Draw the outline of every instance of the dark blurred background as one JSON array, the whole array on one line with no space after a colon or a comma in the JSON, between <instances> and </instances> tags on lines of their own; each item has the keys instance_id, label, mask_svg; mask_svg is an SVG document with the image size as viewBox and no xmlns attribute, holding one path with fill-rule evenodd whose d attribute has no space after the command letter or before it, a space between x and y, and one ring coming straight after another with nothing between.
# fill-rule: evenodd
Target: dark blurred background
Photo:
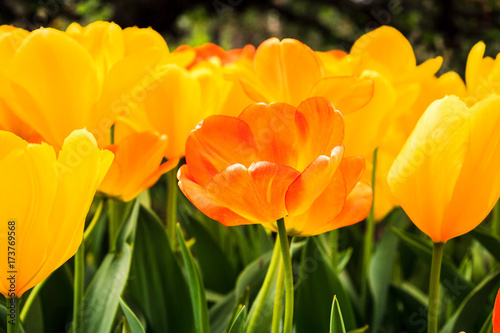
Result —
<instances>
[{"instance_id":1,"label":"dark blurred background","mask_svg":"<svg viewBox=\"0 0 500 333\"><path fill-rule=\"evenodd\" d=\"M43 26L65 29L70 22L76 21L84 25L96 20L111 20L123 27L131 26L152 27L163 35L172 49L182 44L197 45L211 41L227 49L242 46L248 43L256 45L271 36L297 38L316 50L342 49L348 51L353 42L361 35L383 24L394 26L404 34L412 43L419 62L441 54L445 60L442 72L452 69L463 75L468 50L480 39L487 44L487 54L494 57L500 50L500 0L445 0L441 1L393 0L389 1L369 0L340 0L336 1L320 0L276 0L272 1L254 0L63 0L0 0L0 24L10 24L30 30Z\"/></svg>"}]
</instances>

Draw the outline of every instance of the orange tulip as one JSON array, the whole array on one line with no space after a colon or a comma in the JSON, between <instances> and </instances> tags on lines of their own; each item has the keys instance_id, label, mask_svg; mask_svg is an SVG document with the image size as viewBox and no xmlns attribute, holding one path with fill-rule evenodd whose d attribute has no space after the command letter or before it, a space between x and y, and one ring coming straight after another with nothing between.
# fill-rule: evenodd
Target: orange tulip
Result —
<instances>
[{"instance_id":1,"label":"orange tulip","mask_svg":"<svg viewBox=\"0 0 500 333\"><path fill-rule=\"evenodd\" d=\"M370 186L359 181L364 169L364 160L360 156L344 157L344 148L342 144L344 129L342 116L327 99L316 97L303 102L296 108L286 103L254 104L245 109L238 117L214 116L205 119L191 134L186 143L186 164L181 167L178 174L180 188L190 201L205 214L227 226L246 224L261 224L276 231L275 221L284 217L288 235L304 236L314 235L355 223L365 218L371 208L372 194Z\"/></svg>"},{"instance_id":2,"label":"orange tulip","mask_svg":"<svg viewBox=\"0 0 500 333\"><path fill-rule=\"evenodd\" d=\"M133 133L127 134L123 139L117 139L117 143L106 147L109 150L114 153L115 157L114 161L105 178L99 187L99 190L109 196L124 201L129 201L135 198L139 193L155 184L161 175L172 169L178 164L179 160L175 159L162 163L166 150L168 140L166 136L162 136L149 132L143 132L141 133Z\"/></svg>"}]
</instances>

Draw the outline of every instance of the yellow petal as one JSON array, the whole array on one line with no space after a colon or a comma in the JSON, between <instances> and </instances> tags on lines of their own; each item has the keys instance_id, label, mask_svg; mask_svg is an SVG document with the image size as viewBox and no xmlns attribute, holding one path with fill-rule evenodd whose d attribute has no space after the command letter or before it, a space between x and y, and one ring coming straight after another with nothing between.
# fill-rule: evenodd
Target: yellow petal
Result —
<instances>
[{"instance_id":1,"label":"yellow petal","mask_svg":"<svg viewBox=\"0 0 500 333\"><path fill-rule=\"evenodd\" d=\"M91 58L86 50L74 40L63 33L52 29L40 29L31 33L18 50L14 56L9 70L9 75L15 94L15 102L11 106L19 117L37 131L51 144L58 148L62 145L65 138L76 128L83 128L89 118L93 106L99 96L99 84L97 70Z\"/></svg>"},{"instance_id":2,"label":"yellow petal","mask_svg":"<svg viewBox=\"0 0 500 333\"><path fill-rule=\"evenodd\" d=\"M434 242L447 241L443 237L443 219L446 207L452 198L454 188L463 166L469 142L470 132L470 113L465 104L456 97L450 96L432 103L423 115L390 170L388 178L389 187L394 197L417 227L429 236Z\"/></svg>"},{"instance_id":3,"label":"yellow petal","mask_svg":"<svg viewBox=\"0 0 500 333\"><path fill-rule=\"evenodd\" d=\"M484 220L500 197L500 150L500 112L500 96L495 95L477 103L470 109L471 121L471 131L469 145L461 172L456 184L455 190L451 201L446 210L442 235L443 239L449 239L467 233L478 225Z\"/></svg>"}]
</instances>

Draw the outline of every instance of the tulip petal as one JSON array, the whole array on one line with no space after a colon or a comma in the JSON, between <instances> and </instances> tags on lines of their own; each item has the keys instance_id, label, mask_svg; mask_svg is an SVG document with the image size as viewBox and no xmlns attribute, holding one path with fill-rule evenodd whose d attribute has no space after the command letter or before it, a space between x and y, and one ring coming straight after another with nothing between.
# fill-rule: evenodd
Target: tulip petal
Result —
<instances>
[{"instance_id":1,"label":"tulip petal","mask_svg":"<svg viewBox=\"0 0 500 333\"><path fill-rule=\"evenodd\" d=\"M116 144L109 147L115 155L114 161L108 173L99 187L100 191L124 201L130 201L146 188L153 180L157 180L161 175L176 166L175 161L160 166L164 156L168 141L166 137L147 132L142 133L132 133Z\"/></svg>"},{"instance_id":2,"label":"tulip petal","mask_svg":"<svg viewBox=\"0 0 500 333\"><path fill-rule=\"evenodd\" d=\"M442 224L446 206L452 198L454 188L462 168L468 145L470 134L470 111L457 97L450 96L432 103L420 119L415 128L390 170L388 180L391 193L417 227L429 236L434 242L447 241L443 237L442 231L448 227Z\"/></svg>"},{"instance_id":3,"label":"tulip petal","mask_svg":"<svg viewBox=\"0 0 500 333\"><path fill-rule=\"evenodd\" d=\"M26 289L33 276L37 274L48 254L48 248L50 244L50 225L52 221L50 215L57 189L57 176L53 166L56 157L53 148L45 144L40 145L29 145L23 149L13 148L10 153L0 161L0 171L2 175L0 198L3 207L0 211L0 218L2 222L2 234L6 236L9 232L7 222L11 220L15 221L15 251L15 255L8 255L15 260L15 267L7 267L8 259L7 246L13 246L7 243L8 237L1 240L4 251L0 251L0 269L5 275L10 271L17 271L16 282L16 294L19 298ZM6 276L2 276L0 284L3 289L8 289Z\"/></svg>"},{"instance_id":4,"label":"tulip petal","mask_svg":"<svg viewBox=\"0 0 500 333\"><path fill-rule=\"evenodd\" d=\"M254 61L255 72L262 86L262 90L271 102L285 102L297 106L308 97L313 87L322 76L322 67L321 62L314 52L306 45L294 39L285 39L280 42L277 38L270 38L262 43L258 48L255 54Z\"/></svg>"},{"instance_id":5,"label":"tulip petal","mask_svg":"<svg viewBox=\"0 0 500 333\"><path fill-rule=\"evenodd\" d=\"M297 165L297 143L298 139L297 130L295 126L296 108L288 104L282 103L275 103L268 105L261 103L251 105L244 110L238 118L247 123L251 130L257 146L259 160L272 162L278 164L293 166Z\"/></svg>"},{"instance_id":6,"label":"tulip petal","mask_svg":"<svg viewBox=\"0 0 500 333\"><path fill-rule=\"evenodd\" d=\"M471 50L468 55L465 74L465 79L468 90L469 90L473 96L476 92L476 88L478 84L481 65L485 51L486 45L481 41L476 43Z\"/></svg>"},{"instance_id":7,"label":"tulip petal","mask_svg":"<svg viewBox=\"0 0 500 333\"><path fill-rule=\"evenodd\" d=\"M359 56L366 55L378 62L383 64L387 64L387 67L395 78L402 74L412 70L416 65L416 59L411 45L404 35L394 28L389 26L383 26L365 34L358 39L351 48L350 55Z\"/></svg>"},{"instance_id":8,"label":"tulip petal","mask_svg":"<svg viewBox=\"0 0 500 333\"><path fill-rule=\"evenodd\" d=\"M42 269L32 276L28 284L24 285L20 290L22 292L26 291L43 280L53 271L75 254L82 241L85 219L96 190L113 161L113 154L106 150L99 150L93 136L85 130L76 130L65 140L56 163L51 163L50 167L55 169L59 177L57 191L50 217L50 223L47 223L49 232L47 256L44 261Z\"/></svg>"},{"instance_id":9,"label":"tulip petal","mask_svg":"<svg viewBox=\"0 0 500 333\"><path fill-rule=\"evenodd\" d=\"M43 136L45 140L54 146L60 148L65 138L76 128L82 128L86 125L92 107L99 97L100 85L98 78L97 69L87 51L74 40L62 32L49 28L36 30L29 35L13 57L9 70L9 76L16 96L15 101L11 106L19 117Z\"/></svg>"},{"instance_id":10,"label":"tulip petal","mask_svg":"<svg viewBox=\"0 0 500 333\"><path fill-rule=\"evenodd\" d=\"M339 166L342 160L344 152L344 146L338 146L333 149L330 157L322 155L315 159L300 175L290 186L286 194L286 205L290 216L299 215L304 213L325 189L331 181Z\"/></svg>"},{"instance_id":11,"label":"tulip petal","mask_svg":"<svg viewBox=\"0 0 500 333\"><path fill-rule=\"evenodd\" d=\"M342 210L345 204L346 197L345 186L345 182L341 172L337 170L321 194L317 196L313 202L303 214L297 215L287 217L285 223L288 235L303 236L309 236L318 234L321 227L333 220Z\"/></svg>"},{"instance_id":12,"label":"tulip petal","mask_svg":"<svg viewBox=\"0 0 500 333\"><path fill-rule=\"evenodd\" d=\"M217 221L226 226L243 225L256 223L237 214L228 208L220 205L210 198L205 191L205 189L198 185L190 173L188 165L182 165L178 172L179 187L184 194L199 210L212 219Z\"/></svg>"},{"instance_id":13,"label":"tulip petal","mask_svg":"<svg viewBox=\"0 0 500 333\"><path fill-rule=\"evenodd\" d=\"M327 100L321 97L313 97L302 102L297 109L296 122L299 138L299 157L297 170L302 171L316 158L321 155L329 156L333 148L342 144L342 140L344 135L344 124L342 115L334 109L333 105Z\"/></svg>"},{"instance_id":14,"label":"tulip petal","mask_svg":"<svg viewBox=\"0 0 500 333\"><path fill-rule=\"evenodd\" d=\"M469 145L463 166L455 187L452 199L446 210L444 219L447 223L442 227L442 239L449 239L463 234L470 231L482 222L493 208L500 196L500 152L500 113L500 96L493 96L475 104L470 110L471 120L471 131Z\"/></svg>"},{"instance_id":15,"label":"tulip petal","mask_svg":"<svg viewBox=\"0 0 500 333\"><path fill-rule=\"evenodd\" d=\"M256 144L249 126L243 121L237 118L225 116L211 116L202 121L196 129L191 133L186 142L186 162L193 177L200 186L204 187L211 178L221 171L234 164L240 163L248 167L255 161L258 161Z\"/></svg>"},{"instance_id":16,"label":"tulip petal","mask_svg":"<svg viewBox=\"0 0 500 333\"><path fill-rule=\"evenodd\" d=\"M352 76L341 76L337 77L330 77L324 78L317 82L311 94L313 96L320 96L329 100L334 106L338 110L344 115L351 113L360 109L370 102L374 94L374 84L372 79L368 78L359 78Z\"/></svg>"},{"instance_id":17,"label":"tulip petal","mask_svg":"<svg viewBox=\"0 0 500 333\"><path fill-rule=\"evenodd\" d=\"M359 156L351 156L343 159L340 165L340 168L346 183L346 193L349 194L355 187L361 179L363 175L365 168L365 161L363 157Z\"/></svg>"},{"instance_id":18,"label":"tulip petal","mask_svg":"<svg viewBox=\"0 0 500 333\"><path fill-rule=\"evenodd\" d=\"M247 169L244 165L236 164L230 166L213 177L207 184L205 188L207 195L220 205L228 208L249 220L259 223L273 222L287 215L287 210L285 204L285 195L291 183L299 176L299 172L290 167L267 162L255 162Z\"/></svg>"},{"instance_id":19,"label":"tulip petal","mask_svg":"<svg viewBox=\"0 0 500 333\"><path fill-rule=\"evenodd\" d=\"M373 196L372 188L367 184L359 181L347 197L345 204L342 210L333 220L317 230L315 233L319 234L343 227L348 226L361 221L366 218L370 211L372 206Z\"/></svg>"}]
</instances>

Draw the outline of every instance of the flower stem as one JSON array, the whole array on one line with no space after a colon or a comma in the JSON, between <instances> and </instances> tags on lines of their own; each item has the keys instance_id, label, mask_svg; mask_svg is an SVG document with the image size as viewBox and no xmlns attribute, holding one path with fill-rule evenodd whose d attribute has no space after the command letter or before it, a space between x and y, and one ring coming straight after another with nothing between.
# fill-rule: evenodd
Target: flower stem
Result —
<instances>
[{"instance_id":1,"label":"flower stem","mask_svg":"<svg viewBox=\"0 0 500 333\"><path fill-rule=\"evenodd\" d=\"M285 223L283 218L277 221L279 239L281 246L281 251L283 266L283 270L284 276L286 299L285 304L285 308L284 333L291 333L292 331L293 323L294 295L293 274L291 260L290 249L288 239L286 232Z\"/></svg>"},{"instance_id":2,"label":"flower stem","mask_svg":"<svg viewBox=\"0 0 500 333\"><path fill-rule=\"evenodd\" d=\"M284 283L284 276L283 263L282 258L280 261L277 280L275 298L273 311L272 326L272 333L280 333L280 328L282 313L282 306Z\"/></svg>"},{"instance_id":3,"label":"flower stem","mask_svg":"<svg viewBox=\"0 0 500 333\"><path fill-rule=\"evenodd\" d=\"M274 247L273 253L265 278L254 305L250 313L250 317L248 321L247 327L245 331L247 333L252 333L257 331L259 327L261 319L265 304L269 301L269 296L270 290L274 281L281 255L280 252L281 251L280 242L277 240Z\"/></svg>"},{"instance_id":4,"label":"flower stem","mask_svg":"<svg viewBox=\"0 0 500 333\"><path fill-rule=\"evenodd\" d=\"M339 245L338 246L339 237L339 233L338 229L337 229L330 231L330 244L332 248L331 249L331 262L333 270L337 273L339 255L338 251Z\"/></svg>"},{"instance_id":5,"label":"flower stem","mask_svg":"<svg viewBox=\"0 0 500 333\"><path fill-rule=\"evenodd\" d=\"M82 332L83 326L83 304L84 282L84 259L85 255L84 248L84 244L83 240L81 244L75 255L74 262L75 266L74 279L74 288L73 311L73 319L72 332L79 333L77 332Z\"/></svg>"},{"instance_id":6,"label":"flower stem","mask_svg":"<svg viewBox=\"0 0 500 333\"><path fill-rule=\"evenodd\" d=\"M492 234L495 236L500 237L500 199L496 204L493 209L492 222Z\"/></svg>"},{"instance_id":7,"label":"flower stem","mask_svg":"<svg viewBox=\"0 0 500 333\"><path fill-rule=\"evenodd\" d=\"M167 235L169 239L171 247L174 249L176 240L177 208L178 188L176 175L177 173L177 168L175 168L167 173L168 180L167 199L166 224L167 231Z\"/></svg>"},{"instance_id":8,"label":"flower stem","mask_svg":"<svg viewBox=\"0 0 500 333\"><path fill-rule=\"evenodd\" d=\"M6 298L7 320L7 333L19 333L20 325L20 321L19 314L21 298Z\"/></svg>"},{"instance_id":9,"label":"flower stem","mask_svg":"<svg viewBox=\"0 0 500 333\"><path fill-rule=\"evenodd\" d=\"M21 322L25 321L28 314L31 306L34 301L48 278L46 278L41 282L34 287L29 294L28 298L26 300L25 304L22 309L20 313L20 318Z\"/></svg>"},{"instance_id":10,"label":"flower stem","mask_svg":"<svg viewBox=\"0 0 500 333\"><path fill-rule=\"evenodd\" d=\"M367 222L364 238L364 245L362 261L361 274L361 295L362 313L366 314L367 309L368 287L368 273L369 265L371 260L371 256L373 248L375 226L374 209L373 203L370 212L366 219L366 224ZM376 176L377 156L378 148L376 148L373 153L373 159L372 178L371 176L372 184L373 198L375 198L375 184Z\"/></svg>"},{"instance_id":11,"label":"flower stem","mask_svg":"<svg viewBox=\"0 0 500 333\"><path fill-rule=\"evenodd\" d=\"M433 247L431 268L429 289L428 312L428 333L438 333L438 324L439 302L439 286L441 267L442 259L443 255L444 243L440 242L441 243L434 243Z\"/></svg>"}]
</instances>

